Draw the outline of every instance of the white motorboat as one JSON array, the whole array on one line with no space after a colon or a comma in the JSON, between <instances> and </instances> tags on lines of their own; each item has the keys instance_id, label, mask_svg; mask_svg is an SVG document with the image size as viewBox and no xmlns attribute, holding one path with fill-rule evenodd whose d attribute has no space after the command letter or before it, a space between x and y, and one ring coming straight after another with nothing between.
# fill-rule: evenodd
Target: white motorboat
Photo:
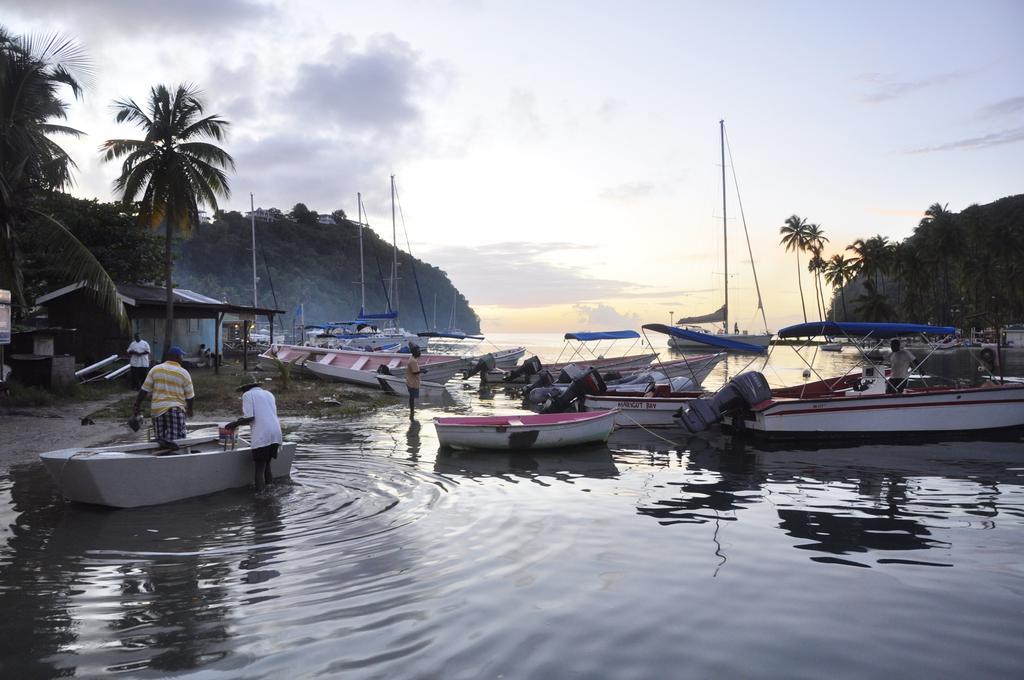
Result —
<instances>
[{"instance_id":1,"label":"white motorboat","mask_svg":"<svg viewBox=\"0 0 1024 680\"><path fill-rule=\"evenodd\" d=\"M646 392L608 392L604 394L586 396L583 401L586 412L597 412L616 411L615 422L617 427L677 427L681 424L674 416L693 399L705 395L700 391L672 392L667 389L669 385L657 385L654 390Z\"/></svg>"},{"instance_id":2,"label":"white motorboat","mask_svg":"<svg viewBox=\"0 0 1024 680\"><path fill-rule=\"evenodd\" d=\"M727 333L721 331L714 333L696 326L681 326L680 328L702 336L706 335L715 338L740 342L764 348L770 344L772 334L762 333ZM690 338L677 336L669 338L668 343L669 347L682 351L706 349L709 344L700 337Z\"/></svg>"},{"instance_id":3,"label":"white motorboat","mask_svg":"<svg viewBox=\"0 0 1024 680\"><path fill-rule=\"evenodd\" d=\"M442 417L434 420L439 443L442 448L462 449L510 449L514 450L559 448L606 441L614 428L615 411L596 413L522 414L499 416Z\"/></svg>"},{"instance_id":4,"label":"white motorboat","mask_svg":"<svg viewBox=\"0 0 1024 680\"><path fill-rule=\"evenodd\" d=\"M692 401L680 421L695 431L718 417L726 427L766 437L864 438L912 435L926 437L958 436L996 430L1024 427L1024 384L992 380L980 386L931 385L914 378L905 385L895 385L884 369L871 365L860 372L792 387L772 389L766 394L755 390L750 392L756 396L730 404L726 395ZM779 338L810 338L821 336L869 337L878 340L915 335L939 336L951 333L953 328L895 323L816 322L792 326L779 332ZM729 392L729 384L719 394ZM767 384L761 376L759 382Z\"/></svg>"},{"instance_id":5,"label":"white motorboat","mask_svg":"<svg viewBox=\"0 0 1024 680\"><path fill-rule=\"evenodd\" d=\"M380 386L384 391L403 397L409 397L409 392L405 377L380 374L376 374L376 378ZM420 397L425 400L442 400L451 396L444 384L432 381L421 380L419 391Z\"/></svg>"},{"instance_id":6,"label":"white motorboat","mask_svg":"<svg viewBox=\"0 0 1024 680\"><path fill-rule=\"evenodd\" d=\"M247 445L226 450L215 436L178 440L176 452L168 452L155 442L91 448L72 448L40 454L40 459L66 499L74 501L121 508L161 504L254 484L254 466L251 449ZM296 448L295 443L284 443L279 450L278 457L272 460L271 471L275 478L289 476Z\"/></svg>"}]
</instances>

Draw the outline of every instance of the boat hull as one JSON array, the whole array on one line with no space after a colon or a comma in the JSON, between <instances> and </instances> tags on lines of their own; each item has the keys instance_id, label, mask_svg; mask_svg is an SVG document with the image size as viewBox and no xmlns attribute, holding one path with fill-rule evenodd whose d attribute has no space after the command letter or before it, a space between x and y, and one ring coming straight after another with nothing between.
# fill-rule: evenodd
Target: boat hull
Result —
<instances>
[{"instance_id":1,"label":"boat hull","mask_svg":"<svg viewBox=\"0 0 1024 680\"><path fill-rule=\"evenodd\" d=\"M440 447L460 450L491 449L496 450L553 449L607 441L615 425L613 411L600 414L562 414L495 417L438 418L434 421Z\"/></svg>"},{"instance_id":2,"label":"boat hull","mask_svg":"<svg viewBox=\"0 0 1024 680\"><path fill-rule=\"evenodd\" d=\"M376 379L379 385L383 390L401 397L409 397L409 392L405 377L383 375L376 375ZM434 398L442 398L446 396L450 396L444 384L428 381L422 381L419 390L420 397L425 399Z\"/></svg>"},{"instance_id":3,"label":"boat hull","mask_svg":"<svg viewBox=\"0 0 1024 680\"><path fill-rule=\"evenodd\" d=\"M1024 385L1005 385L982 388L913 390L904 393L805 399L773 399L757 408L739 423L729 416L722 422L729 428L771 438L834 437L864 438L909 435L934 435L992 431L1024 426Z\"/></svg>"},{"instance_id":4,"label":"boat hull","mask_svg":"<svg viewBox=\"0 0 1024 680\"><path fill-rule=\"evenodd\" d=\"M681 423L673 416L694 398L701 395L695 393L687 396L669 397L658 397L618 395L608 395L586 396L584 403L585 412L615 411L615 426L620 427L677 427Z\"/></svg>"},{"instance_id":5,"label":"boat hull","mask_svg":"<svg viewBox=\"0 0 1024 680\"><path fill-rule=\"evenodd\" d=\"M762 347L767 347L770 343L772 335L768 334L733 334L708 334L710 337L731 340L745 343ZM709 345L692 340L673 336L669 338L668 343L669 347L679 350L707 350Z\"/></svg>"},{"instance_id":6,"label":"boat hull","mask_svg":"<svg viewBox=\"0 0 1024 680\"><path fill-rule=\"evenodd\" d=\"M223 450L216 438L181 440L178 447L188 452L169 455L153 455L159 445L147 444L91 449L74 448L41 454L40 458L67 500L119 508L127 508L161 504L251 485L254 481L254 466L250 447ZM284 443L279 450L278 457L270 463L274 478L289 476L296 449L295 443Z\"/></svg>"}]
</instances>

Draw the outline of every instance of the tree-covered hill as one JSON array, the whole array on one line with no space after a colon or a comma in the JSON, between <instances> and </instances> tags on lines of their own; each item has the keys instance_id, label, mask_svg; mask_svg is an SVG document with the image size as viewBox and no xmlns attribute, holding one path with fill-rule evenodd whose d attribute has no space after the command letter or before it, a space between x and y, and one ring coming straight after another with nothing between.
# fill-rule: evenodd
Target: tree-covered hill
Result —
<instances>
[{"instance_id":1,"label":"tree-covered hill","mask_svg":"<svg viewBox=\"0 0 1024 680\"><path fill-rule=\"evenodd\" d=\"M256 222L258 293L260 306L273 306L287 311L286 324L292 324L297 306L304 305L306 323L354 319L360 308L359 272L359 224L343 218L338 224L301 224L281 217L272 222ZM236 303L252 304L251 220L237 212L220 213L214 222L200 225L189 240L179 242L175 273L175 284ZM479 318L462 295L456 290L444 271L398 250L399 292L397 301L401 325L410 330L433 329L436 304L436 328L449 328L454 304L454 327L467 332L479 332ZM391 271L393 247L367 227L363 234L367 313L384 312L389 307L385 287Z\"/></svg>"}]
</instances>

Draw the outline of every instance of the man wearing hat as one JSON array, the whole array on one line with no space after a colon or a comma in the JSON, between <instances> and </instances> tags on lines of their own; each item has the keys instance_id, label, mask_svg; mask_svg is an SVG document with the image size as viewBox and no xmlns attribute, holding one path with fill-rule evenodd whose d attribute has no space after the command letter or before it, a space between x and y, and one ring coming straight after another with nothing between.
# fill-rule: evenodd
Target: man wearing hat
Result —
<instances>
[{"instance_id":1,"label":"man wearing hat","mask_svg":"<svg viewBox=\"0 0 1024 680\"><path fill-rule=\"evenodd\" d=\"M255 472L254 479L256 492L262 491L266 485L272 483L271 460L277 458L279 446L283 443L282 431L277 413L276 400L272 393L262 388L254 377L245 376L236 391L242 392L242 403L243 417L229 423L225 427L232 430L241 425L250 424L250 438Z\"/></svg>"},{"instance_id":2,"label":"man wearing hat","mask_svg":"<svg viewBox=\"0 0 1024 680\"><path fill-rule=\"evenodd\" d=\"M172 346L167 352L163 363L158 364L149 371L135 400L134 411L137 416L141 411L141 403L148 395L151 400L151 413L155 437L157 441L168 448L176 448L173 442L187 437L187 417L191 417L193 412L194 389L190 374L181 365L181 360L185 353L179 346Z\"/></svg>"}]
</instances>

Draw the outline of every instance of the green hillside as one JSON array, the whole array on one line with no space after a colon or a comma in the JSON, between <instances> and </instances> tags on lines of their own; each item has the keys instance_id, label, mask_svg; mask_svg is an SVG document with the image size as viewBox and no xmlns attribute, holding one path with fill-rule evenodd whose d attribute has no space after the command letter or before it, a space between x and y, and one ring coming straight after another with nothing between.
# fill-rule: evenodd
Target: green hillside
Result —
<instances>
[{"instance_id":1,"label":"green hillside","mask_svg":"<svg viewBox=\"0 0 1024 680\"><path fill-rule=\"evenodd\" d=\"M291 325L297 305L304 304L306 323L354 319L360 308L359 273L359 225L346 219L335 225L301 224L281 218L271 223L256 221L258 293L260 306L274 306L287 312L285 323ZM190 240L179 242L174 279L177 285L237 303L252 304L252 261L250 220L237 212L221 213L214 222L201 225ZM448 328L455 302L454 327L468 332L479 333L479 318L442 270L399 250L399 309L401 326L416 331L434 327L435 301L438 328ZM363 235L367 313L387 311L388 302L382 280L390 277L393 247L367 227ZM426 312L421 309L417 280Z\"/></svg>"}]
</instances>

